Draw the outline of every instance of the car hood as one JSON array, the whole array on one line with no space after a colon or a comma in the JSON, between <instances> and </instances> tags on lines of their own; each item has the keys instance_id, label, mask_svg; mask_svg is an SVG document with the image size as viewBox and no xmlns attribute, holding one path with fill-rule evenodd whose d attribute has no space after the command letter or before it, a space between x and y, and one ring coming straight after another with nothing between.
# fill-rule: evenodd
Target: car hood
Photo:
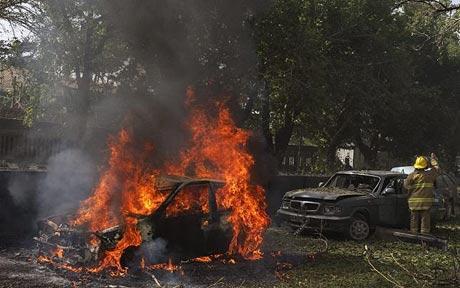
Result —
<instances>
[{"instance_id":1,"label":"car hood","mask_svg":"<svg viewBox=\"0 0 460 288\"><path fill-rule=\"evenodd\" d=\"M313 199L330 200L337 200L346 198L364 196L368 195L368 193L356 191L350 191L350 190L335 188L322 187L318 188L311 188L301 189L290 191L285 194L285 197L294 198L292 197L307 198Z\"/></svg>"}]
</instances>

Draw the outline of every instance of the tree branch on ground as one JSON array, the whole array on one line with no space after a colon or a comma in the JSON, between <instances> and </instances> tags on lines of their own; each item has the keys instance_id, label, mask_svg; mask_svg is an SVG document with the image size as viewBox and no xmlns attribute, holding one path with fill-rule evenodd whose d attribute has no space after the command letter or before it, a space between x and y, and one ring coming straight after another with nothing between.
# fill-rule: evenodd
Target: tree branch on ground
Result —
<instances>
[{"instance_id":1,"label":"tree branch on ground","mask_svg":"<svg viewBox=\"0 0 460 288\"><path fill-rule=\"evenodd\" d=\"M372 263L370 259L372 254L371 250L369 249L367 245L365 245L365 248L364 255L367 262L371 268L371 269L377 273L384 279L395 286L396 287L400 288L404 288L405 287L390 275L386 275L382 272L376 268L376 266Z\"/></svg>"}]
</instances>

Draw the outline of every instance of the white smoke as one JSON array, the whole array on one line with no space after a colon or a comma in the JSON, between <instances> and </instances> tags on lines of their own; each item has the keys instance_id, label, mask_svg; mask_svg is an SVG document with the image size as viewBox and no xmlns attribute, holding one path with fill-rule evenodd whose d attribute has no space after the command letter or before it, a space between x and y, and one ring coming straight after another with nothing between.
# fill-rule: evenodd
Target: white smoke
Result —
<instances>
[{"instance_id":1,"label":"white smoke","mask_svg":"<svg viewBox=\"0 0 460 288\"><path fill-rule=\"evenodd\" d=\"M71 211L78 208L80 201L84 200L90 193L98 175L96 166L89 156L80 150L74 149L69 149L61 152L50 158L47 165L48 169L46 176L38 185L38 193L37 198L39 212L38 210L39 217L43 217Z\"/></svg>"},{"instance_id":2,"label":"white smoke","mask_svg":"<svg viewBox=\"0 0 460 288\"><path fill-rule=\"evenodd\" d=\"M156 238L151 241L147 241L142 244L139 250L139 251L145 258L149 263L153 263L166 262L168 259L166 245L167 247L167 241L161 238Z\"/></svg>"}]
</instances>

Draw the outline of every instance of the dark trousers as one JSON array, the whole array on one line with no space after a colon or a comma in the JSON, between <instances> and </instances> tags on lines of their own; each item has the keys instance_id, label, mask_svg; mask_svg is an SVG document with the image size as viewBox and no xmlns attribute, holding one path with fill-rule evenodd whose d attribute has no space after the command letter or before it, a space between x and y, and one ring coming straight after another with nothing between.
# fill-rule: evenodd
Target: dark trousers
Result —
<instances>
[{"instance_id":1,"label":"dark trousers","mask_svg":"<svg viewBox=\"0 0 460 288\"><path fill-rule=\"evenodd\" d=\"M431 227L430 210L411 210L411 215L410 228L411 232L415 233L419 233L429 234L430 232Z\"/></svg>"}]
</instances>

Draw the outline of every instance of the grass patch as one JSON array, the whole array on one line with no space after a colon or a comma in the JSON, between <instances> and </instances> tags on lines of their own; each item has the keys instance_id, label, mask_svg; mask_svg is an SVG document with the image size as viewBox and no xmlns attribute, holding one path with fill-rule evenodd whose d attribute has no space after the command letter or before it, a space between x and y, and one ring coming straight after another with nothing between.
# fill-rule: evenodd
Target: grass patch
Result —
<instances>
[{"instance_id":1,"label":"grass patch","mask_svg":"<svg viewBox=\"0 0 460 288\"><path fill-rule=\"evenodd\" d=\"M361 243L350 241L337 237L328 240L328 251L314 258L306 258L291 269L284 272L283 277L269 287L459 287L460 283L455 277L460 278L458 267L458 253L460 249L460 221L457 219L438 224L435 234L448 239L450 247L447 251L399 241L385 241L372 239ZM280 250L288 254L309 254L321 249L322 243L310 236L294 236L283 229L273 228L267 234L265 248L272 251ZM253 287L268 287L266 283L249 285ZM379 271L377 272L370 266L369 261Z\"/></svg>"}]
</instances>

